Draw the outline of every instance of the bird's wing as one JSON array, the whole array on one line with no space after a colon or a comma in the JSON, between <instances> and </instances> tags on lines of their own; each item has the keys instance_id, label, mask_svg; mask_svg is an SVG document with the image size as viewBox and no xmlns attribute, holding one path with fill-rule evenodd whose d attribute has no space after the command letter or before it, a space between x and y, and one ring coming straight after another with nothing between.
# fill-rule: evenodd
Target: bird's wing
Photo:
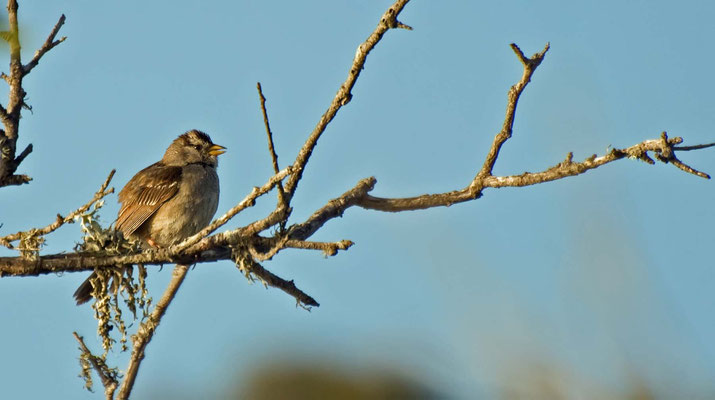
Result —
<instances>
[{"instance_id":1,"label":"bird's wing","mask_svg":"<svg viewBox=\"0 0 715 400\"><path fill-rule=\"evenodd\" d=\"M125 186L119 194L119 202L122 204L117 218L116 229L121 231L127 237L133 233L148 219L157 211L160 206L170 199L177 193L182 172L181 166L167 166L159 162L144 169L135 175Z\"/></svg>"}]
</instances>

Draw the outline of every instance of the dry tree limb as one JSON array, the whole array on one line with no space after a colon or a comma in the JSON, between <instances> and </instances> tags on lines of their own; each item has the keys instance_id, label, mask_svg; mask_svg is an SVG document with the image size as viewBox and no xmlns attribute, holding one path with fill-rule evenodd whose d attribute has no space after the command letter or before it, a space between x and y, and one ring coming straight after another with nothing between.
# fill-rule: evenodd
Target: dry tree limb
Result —
<instances>
[{"instance_id":1,"label":"dry tree limb","mask_svg":"<svg viewBox=\"0 0 715 400\"><path fill-rule=\"evenodd\" d=\"M480 196L483 188L523 187L548 182L582 174L588 171L609 163L626 158L640 159L650 164L655 163L646 153L651 152L658 154L669 154L668 157L655 157L660 161L671 164L686 172L708 179L710 176L689 166L676 158L673 152L679 150L672 145L682 143L682 138L676 137L669 139L650 139L623 149L614 149L602 156L592 155L580 162L572 161L573 156L570 152L564 161L543 171L534 173L528 172L519 175L503 176L496 176L490 175L483 177L477 176L467 187L455 191L436 194L429 194L405 198L384 198L367 195L360 199L358 205L363 208L381 211L396 212L424 209L441 206L447 206L472 200ZM480 192L474 189L481 188Z\"/></svg>"},{"instance_id":2,"label":"dry tree limb","mask_svg":"<svg viewBox=\"0 0 715 400\"><path fill-rule=\"evenodd\" d=\"M241 253L238 257L238 264L240 269L245 273L258 277L265 285L277 288L290 295L296 299L297 305L305 308L314 307L319 307L319 303L313 298L297 288L293 280L286 280L277 276L266 269L256 261L249 255Z\"/></svg>"},{"instance_id":3,"label":"dry tree limb","mask_svg":"<svg viewBox=\"0 0 715 400\"><path fill-rule=\"evenodd\" d=\"M311 236L329 220L341 216L346 209L354 205L359 205L367 195L367 193L373 189L376 182L375 177L371 177L360 180L356 186L337 198L331 200L324 206L315 212L303 223L294 225L289 228L289 236L294 239L305 240Z\"/></svg>"},{"instance_id":4,"label":"dry tree limb","mask_svg":"<svg viewBox=\"0 0 715 400\"><path fill-rule=\"evenodd\" d=\"M257 81L257 90L259 94L260 104L268 141L268 149L271 157L274 173L278 174L279 170L278 157L275 150L273 139L273 134L271 130L266 107L266 99L263 93L261 84ZM284 205L287 209L287 205L285 199L285 194L282 182L279 182L277 187L278 189L278 199L279 205Z\"/></svg>"},{"instance_id":5,"label":"dry tree limb","mask_svg":"<svg viewBox=\"0 0 715 400\"><path fill-rule=\"evenodd\" d=\"M342 240L335 242L322 242L279 238L274 237L270 238L256 236L250 241L252 249L259 255L258 259L270 259L267 255L271 254L274 248L278 249L273 255L277 254L278 251L289 248L294 249L315 250L323 252L327 256L335 256L339 250L347 250L354 245L354 242L347 240Z\"/></svg>"},{"instance_id":6,"label":"dry tree limb","mask_svg":"<svg viewBox=\"0 0 715 400\"><path fill-rule=\"evenodd\" d=\"M25 102L26 93L22 85L23 78L37 65L42 57L53 48L63 42L66 37L54 40L65 21L65 15L61 16L45 41L29 63L22 65L17 14L18 8L17 0L8 0L8 11L9 31L0 32L0 36L8 42L10 50L9 76L4 73L0 75L9 86L8 101L6 106L0 105L0 120L5 128L0 130L0 186L19 185L30 182L32 178L26 175L16 175L15 172L22 161L31 153L33 148L30 143L16 158L16 149L22 108L32 109Z\"/></svg>"},{"instance_id":7,"label":"dry tree limb","mask_svg":"<svg viewBox=\"0 0 715 400\"><path fill-rule=\"evenodd\" d=\"M63 14L53 28L43 45L38 49L30 62L23 67L24 73L26 75L38 64L42 56L49 51L58 45L66 40L66 37L63 37L57 40L55 38L60 29L65 22L65 15Z\"/></svg>"},{"instance_id":8,"label":"dry tree limb","mask_svg":"<svg viewBox=\"0 0 715 400\"><path fill-rule=\"evenodd\" d=\"M117 400L123 400L128 399L134 384L139 368L144 357L146 347L153 337L156 329L170 304L184 280L190 266L184 265L176 265L172 273L172 278L164 293L156 305L148 319L140 324L136 334L132 336L133 345L129 363L123 380L117 395Z\"/></svg>"},{"instance_id":9,"label":"dry tree limb","mask_svg":"<svg viewBox=\"0 0 715 400\"><path fill-rule=\"evenodd\" d=\"M375 47L389 29L398 28L412 30L410 26L403 24L396 19L409 0L397 0L382 16L376 28L366 40L358 46L347 79L339 88L328 109L321 117L318 123L300 150L293 164L297 172L288 180L285 186L288 202L292 199L307 163L320 137L341 108L349 103L352 97L352 90L364 66L368 55Z\"/></svg>"},{"instance_id":10,"label":"dry tree limb","mask_svg":"<svg viewBox=\"0 0 715 400\"><path fill-rule=\"evenodd\" d=\"M501 131L496 135L482 167L471 182L463 189L442 193L403 198L387 198L375 197L367 194L358 200L358 204L361 208L391 212L397 212L424 209L441 206L449 206L453 204L469 201L480 198L484 188L518 187L534 185L580 174L608 163L628 157L642 160L651 164L655 163L646 153L653 152L659 161L672 164L683 171L708 179L708 175L689 166L678 159L675 155L675 151L700 149L715 146L715 144L692 146L680 148L673 146L682 142L682 138L678 137L669 139L664 131L659 139L647 140L624 149L614 149L604 156L598 157L594 155L581 162L573 162L571 152L564 161L542 172L500 177L491 174L503 144L512 136L517 104L521 94L530 81L534 72L543 60L549 48L548 42L543 50L530 58L526 57L517 45L511 44L512 49L523 65L524 69L521 80L509 89L506 116Z\"/></svg>"},{"instance_id":11,"label":"dry tree limb","mask_svg":"<svg viewBox=\"0 0 715 400\"><path fill-rule=\"evenodd\" d=\"M715 143L708 143L710 144L705 144L689 146L677 146L673 147L673 150L678 151L689 151L702 149L706 148L713 147L715 146Z\"/></svg>"},{"instance_id":12,"label":"dry tree limb","mask_svg":"<svg viewBox=\"0 0 715 400\"><path fill-rule=\"evenodd\" d=\"M512 135L517 105L519 99L523 91L531 80L531 77L544 58L546 53L551 46L548 42L542 51L533 55L531 58L527 58L516 44L512 43L511 47L523 65L524 69L521 80L509 89L506 116L501 131L497 134L481 169L475 178L477 182L479 177L490 176L502 146Z\"/></svg>"}]
</instances>

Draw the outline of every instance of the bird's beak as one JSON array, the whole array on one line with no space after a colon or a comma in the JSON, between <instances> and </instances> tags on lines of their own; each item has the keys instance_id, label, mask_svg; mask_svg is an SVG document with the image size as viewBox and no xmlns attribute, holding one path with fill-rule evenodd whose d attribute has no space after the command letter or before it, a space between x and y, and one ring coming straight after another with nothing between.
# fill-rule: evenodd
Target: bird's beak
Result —
<instances>
[{"instance_id":1,"label":"bird's beak","mask_svg":"<svg viewBox=\"0 0 715 400\"><path fill-rule=\"evenodd\" d=\"M208 154L212 156L217 156L222 154L226 152L226 150L225 152L226 147L216 144L213 144L208 150Z\"/></svg>"}]
</instances>

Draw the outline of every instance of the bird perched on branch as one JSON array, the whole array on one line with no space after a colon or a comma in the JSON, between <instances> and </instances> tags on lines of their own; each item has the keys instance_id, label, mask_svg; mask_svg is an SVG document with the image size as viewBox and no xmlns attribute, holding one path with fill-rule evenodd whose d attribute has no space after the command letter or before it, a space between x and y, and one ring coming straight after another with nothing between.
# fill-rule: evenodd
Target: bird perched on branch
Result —
<instances>
[{"instance_id":1,"label":"bird perched on branch","mask_svg":"<svg viewBox=\"0 0 715 400\"><path fill-rule=\"evenodd\" d=\"M197 130L191 130L181 135L171 143L160 161L151 165L134 175L119 193L118 198L121 205L116 222L115 229L121 232L127 238L137 238L154 247L166 247L178 242L196 233L209 224L217 209L219 194L219 180L216 170L218 163L217 156L225 152L225 147L213 143L209 135ZM94 274L83 282L73 295L79 305L91 300L93 290L92 281Z\"/></svg>"}]
</instances>

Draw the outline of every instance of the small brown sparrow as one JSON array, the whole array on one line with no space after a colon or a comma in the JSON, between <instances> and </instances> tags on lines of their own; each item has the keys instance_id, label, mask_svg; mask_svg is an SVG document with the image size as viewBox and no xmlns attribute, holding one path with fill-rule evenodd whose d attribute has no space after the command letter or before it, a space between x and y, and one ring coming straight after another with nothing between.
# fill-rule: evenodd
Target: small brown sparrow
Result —
<instances>
[{"instance_id":1,"label":"small brown sparrow","mask_svg":"<svg viewBox=\"0 0 715 400\"><path fill-rule=\"evenodd\" d=\"M170 144L161 160L138 172L119 193L118 198L121 205L116 222L115 230L121 231L126 238L137 238L154 247L166 247L178 242L196 233L209 224L217 209L219 194L219 182L216 170L218 162L217 156L225 152L225 147L213 143L208 135L198 130L191 130L181 135ZM73 295L79 305L91 300L93 288L90 280L94 274L83 282Z\"/></svg>"}]
</instances>

